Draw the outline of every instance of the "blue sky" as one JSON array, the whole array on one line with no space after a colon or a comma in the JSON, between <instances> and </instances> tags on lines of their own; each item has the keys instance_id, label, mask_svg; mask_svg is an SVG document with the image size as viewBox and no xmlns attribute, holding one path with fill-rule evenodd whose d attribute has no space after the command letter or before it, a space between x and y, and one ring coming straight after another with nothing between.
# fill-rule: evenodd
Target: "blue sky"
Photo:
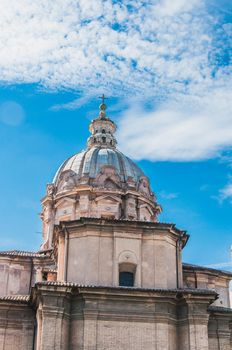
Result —
<instances>
[{"instance_id":1,"label":"blue sky","mask_svg":"<svg viewBox=\"0 0 232 350\"><path fill-rule=\"evenodd\" d=\"M108 115L118 123L117 137L120 149L135 160L149 177L153 188L163 209L160 221L176 223L177 227L187 230L191 237L184 251L184 260L196 264L220 264L230 261L229 249L232 242L231 216L232 204L232 134L231 61L232 7L229 1L167 0L138 2L134 1L59 1L50 4L46 1L34 1L19 0L13 7L10 0L0 3L0 159L2 166L0 177L0 206L2 217L0 225L1 238L0 249L37 249L41 241L40 206L40 200L45 193L46 183L50 182L62 161L85 147L90 120L98 115L99 94L104 93L108 96Z\"/></svg>"}]
</instances>

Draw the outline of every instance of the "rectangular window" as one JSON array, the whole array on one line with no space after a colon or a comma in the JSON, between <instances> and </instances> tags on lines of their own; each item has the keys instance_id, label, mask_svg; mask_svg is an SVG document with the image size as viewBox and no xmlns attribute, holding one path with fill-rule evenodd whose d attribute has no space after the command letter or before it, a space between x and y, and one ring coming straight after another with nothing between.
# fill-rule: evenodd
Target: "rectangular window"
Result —
<instances>
[{"instance_id":1,"label":"rectangular window","mask_svg":"<svg viewBox=\"0 0 232 350\"><path fill-rule=\"evenodd\" d=\"M120 286L124 286L133 287L134 285L134 273L130 272L120 272L119 275L119 284Z\"/></svg>"}]
</instances>

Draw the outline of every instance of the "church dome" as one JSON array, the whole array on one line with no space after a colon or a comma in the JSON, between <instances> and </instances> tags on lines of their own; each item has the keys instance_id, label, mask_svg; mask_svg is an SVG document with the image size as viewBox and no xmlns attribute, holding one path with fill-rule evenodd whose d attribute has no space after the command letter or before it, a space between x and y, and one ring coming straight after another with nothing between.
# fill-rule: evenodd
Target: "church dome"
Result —
<instances>
[{"instance_id":1,"label":"church dome","mask_svg":"<svg viewBox=\"0 0 232 350\"><path fill-rule=\"evenodd\" d=\"M120 179L121 185L126 185L128 180L132 181L137 185L140 179L145 176L143 172L132 160L116 149L110 148L102 148L98 146L94 146L94 147L76 154L71 157L64 162L59 169L54 178L53 183L58 185L61 179L62 179L62 175L68 172L76 177L76 183L81 182L81 179L88 178L91 185L94 181L104 166L108 166L114 168Z\"/></svg>"},{"instance_id":2,"label":"church dome","mask_svg":"<svg viewBox=\"0 0 232 350\"><path fill-rule=\"evenodd\" d=\"M68 158L61 166L58 170L52 183L47 185L47 192L42 201L43 209L41 216L43 223L43 232L47 247L50 245L49 240L53 227L61 221L75 220L84 217L127 220L135 220L156 222L161 209L157 203L155 195L151 190L149 180L141 169L129 158L122 153L116 148L117 142L114 135L116 130L116 126L114 122L106 116L106 106L103 102L100 106L100 111L99 116L90 123L89 129L91 134L87 142L87 149Z\"/></svg>"}]
</instances>

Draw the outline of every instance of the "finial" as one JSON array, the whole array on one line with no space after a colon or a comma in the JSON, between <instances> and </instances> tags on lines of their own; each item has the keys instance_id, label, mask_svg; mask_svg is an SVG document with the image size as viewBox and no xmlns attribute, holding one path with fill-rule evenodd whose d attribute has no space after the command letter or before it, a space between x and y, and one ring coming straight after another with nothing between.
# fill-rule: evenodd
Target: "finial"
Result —
<instances>
[{"instance_id":1,"label":"finial","mask_svg":"<svg viewBox=\"0 0 232 350\"><path fill-rule=\"evenodd\" d=\"M106 117L106 113L105 111L107 107L105 103L105 99L107 99L105 95L103 93L102 96L98 97L103 100L102 101L102 102L100 106L99 105L100 109L100 118L104 118Z\"/></svg>"}]
</instances>

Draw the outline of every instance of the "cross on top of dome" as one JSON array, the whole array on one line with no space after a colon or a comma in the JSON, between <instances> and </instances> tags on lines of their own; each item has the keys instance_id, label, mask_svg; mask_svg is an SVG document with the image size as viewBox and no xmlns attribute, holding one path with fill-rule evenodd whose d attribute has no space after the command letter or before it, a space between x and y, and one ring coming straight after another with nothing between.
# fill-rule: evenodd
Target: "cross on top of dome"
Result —
<instances>
[{"instance_id":1,"label":"cross on top of dome","mask_svg":"<svg viewBox=\"0 0 232 350\"><path fill-rule=\"evenodd\" d=\"M107 98L104 94L103 92L102 96L98 97L101 99L102 99L102 104L106 103L105 102L105 98L106 100Z\"/></svg>"},{"instance_id":2,"label":"cross on top of dome","mask_svg":"<svg viewBox=\"0 0 232 350\"><path fill-rule=\"evenodd\" d=\"M105 103L105 99L107 99L105 95L103 93L102 96L99 97L102 101L101 105L99 106L100 110L99 118L101 119L106 118L106 112L105 112L107 107Z\"/></svg>"}]
</instances>

